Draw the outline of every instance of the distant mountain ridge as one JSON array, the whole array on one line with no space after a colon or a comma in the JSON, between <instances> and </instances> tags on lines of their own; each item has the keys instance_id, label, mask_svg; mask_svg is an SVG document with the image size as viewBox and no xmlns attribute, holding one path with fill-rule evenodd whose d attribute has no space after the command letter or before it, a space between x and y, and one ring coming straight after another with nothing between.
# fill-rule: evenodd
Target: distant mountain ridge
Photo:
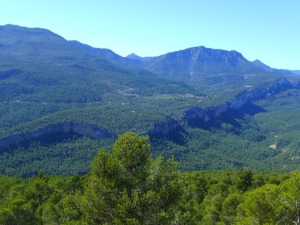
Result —
<instances>
[{"instance_id":1,"label":"distant mountain ridge","mask_svg":"<svg viewBox=\"0 0 300 225\"><path fill-rule=\"evenodd\" d=\"M3 62L7 61L12 62L16 59L25 63L37 63L42 66L44 62L50 63L56 66L68 66L73 69L91 69L97 71L105 69L108 71L114 70L115 72L144 74L150 76L157 76L164 79L182 81L193 87L204 91L209 94L214 92L214 96L218 96L223 99L230 98L249 87L260 85L267 85L279 78L276 74L271 72L265 67L258 66L244 58L242 54L236 51L229 51L218 49L207 48L203 46L190 48L168 53L154 57L141 57L135 54L131 54L125 58L108 49L102 48L95 48L77 41L67 41L62 37L48 30L39 28L29 28L12 25L0 26L1 33L0 42L0 56L3 55Z\"/></svg>"},{"instance_id":2,"label":"distant mountain ridge","mask_svg":"<svg viewBox=\"0 0 300 225\"><path fill-rule=\"evenodd\" d=\"M237 94L245 89L259 85L265 86L270 84L279 78L274 74L256 66L244 58L242 54L236 51L229 51L207 48L203 46L190 48L168 53L154 57L142 57L132 54L126 57L121 56L109 49L101 48L95 48L77 41L68 41L52 32L48 30L39 28L29 28L10 25L1 26L1 47L0 56L3 55L3 62L8 61L10 63L18 59L19 61L43 65L44 62L50 63L59 67L64 67L68 66L70 70L91 70L98 71L102 70L119 72L129 74L141 74L152 77L157 76L164 79L180 81L200 90L215 98L224 101L229 98L233 98Z\"/></svg>"},{"instance_id":3,"label":"distant mountain ridge","mask_svg":"<svg viewBox=\"0 0 300 225\"><path fill-rule=\"evenodd\" d=\"M272 68L269 66L261 62L260 60L256 59L256 60L252 62L255 65L267 71L274 73L285 75L300 75L300 71L294 70L282 69L278 69Z\"/></svg>"},{"instance_id":4,"label":"distant mountain ridge","mask_svg":"<svg viewBox=\"0 0 300 225\"><path fill-rule=\"evenodd\" d=\"M140 64L140 60L132 59L124 57L121 56L112 51L112 50L104 48L94 48L86 44L81 43L77 41L71 41L71 42L74 46L78 47L83 50L92 55L96 56L101 59L104 59L116 65L118 65L135 66L135 67L139 65Z\"/></svg>"},{"instance_id":5,"label":"distant mountain ridge","mask_svg":"<svg viewBox=\"0 0 300 225\"><path fill-rule=\"evenodd\" d=\"M256 73L260 73L264 74L266 71L254 65L246 59L244 58L242 54L236 51L228 51L224 50L207 48L203 46L200 46L168 53L154 57L141 57L133 53L124 58L111 51L108 53L97 54L97 56L117 65L129 66L137 68L140 68L164 78L174 80L183 81L190 85L201 89L209 86L207 85L215 85L223 83L230 83L235 82L238 80L242 81L247 74ZM101 51L97 49L92 51Z\"/></svg>"}]
</instances>

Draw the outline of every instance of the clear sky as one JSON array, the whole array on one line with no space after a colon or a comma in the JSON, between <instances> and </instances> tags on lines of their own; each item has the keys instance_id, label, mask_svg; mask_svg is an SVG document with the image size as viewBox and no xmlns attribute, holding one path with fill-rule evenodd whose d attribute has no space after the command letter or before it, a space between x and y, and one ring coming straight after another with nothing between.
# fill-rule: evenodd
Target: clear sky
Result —
<instances>
[{"instance_id":1,"label":"clear sky","mask_svg":"<svg viewBox=\"0 0 300 225\"><path fill-rule=\"evenodd\" d=\"M276 68L300 70L300 0L1 0L0 9L0 25L13 24L22 26L46 28L60 35L68 40L76 40L94 47L111 49L118 54L125 56L133 52L141 56L155 56L191 47L202 46L210 48L239 51L249 60L259 59L267 65Z\"/></svg>"}]
</instances>

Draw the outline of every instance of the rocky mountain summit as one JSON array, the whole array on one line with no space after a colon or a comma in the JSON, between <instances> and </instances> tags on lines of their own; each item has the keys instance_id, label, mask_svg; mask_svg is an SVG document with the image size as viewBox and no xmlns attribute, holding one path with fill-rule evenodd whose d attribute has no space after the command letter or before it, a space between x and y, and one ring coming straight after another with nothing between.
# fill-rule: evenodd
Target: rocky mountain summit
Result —
<instances>
[{"instance_id":1,"label":"rocky mountain summit","mask_svg":"<svg viewBox=\"0 0 300 225\"><path fill-rule=\"evenodd\" d=\"M242 54L236 51L228 51L216 49L212 49L201 46L169 53L156 57L144 64L144 68L163 77L185 81L198 84L205 81L207 79L212 76L222 76L219 74L241 75L241 73L247 73L255 71L262 71L252 64L242 56Z\"/></svg>"}]
</instances>

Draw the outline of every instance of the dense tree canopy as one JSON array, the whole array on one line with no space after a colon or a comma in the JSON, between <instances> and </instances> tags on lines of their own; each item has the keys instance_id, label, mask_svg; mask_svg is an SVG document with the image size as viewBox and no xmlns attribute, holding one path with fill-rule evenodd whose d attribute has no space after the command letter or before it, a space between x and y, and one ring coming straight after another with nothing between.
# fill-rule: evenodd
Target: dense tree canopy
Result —
<instances>
[{"instance_id":1,"label":"dense tree canopy","mask_svg":"<svg viewBox=\"0 0 300 225\"><path fill-rule=\"evenodd\" d=\"M94 160L89 174L82 176L76 175L69 177L50 176L40 171L37 176L25 179L11 177L0 175L0 224L4 225L31 224L29 225L52 224L84 225L97 224L189 224L225 225L238 224L242 225L259 224L299 224L300 178L300 173L296 171L292 173L264 173L243 169L236 171L209 171L179 172L176 162L172 159L164 160L161 156L153 160L148 136L139 136L134 133L125 133L119 137L115 143L111 152L100 150Z\"/></svg>"}]
</instances>

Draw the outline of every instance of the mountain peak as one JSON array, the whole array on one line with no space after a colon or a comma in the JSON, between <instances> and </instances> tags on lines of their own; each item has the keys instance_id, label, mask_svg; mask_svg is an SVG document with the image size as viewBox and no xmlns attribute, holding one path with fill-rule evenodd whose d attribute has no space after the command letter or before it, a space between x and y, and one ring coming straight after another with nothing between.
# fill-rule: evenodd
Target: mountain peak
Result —
<instances>
[{"instance_id":1,"label":"mountain peak","mask_svg":"<svg viewBox=\"0 0 300 225\"><path fill-rule=\"evenodd\" d=\"M152 57L143 57L139 56L134 53L132 53L127 56L126 57L126 58L134 60L137 60L143 62L149 61Z\"/></svg>"},{"instance_id":2,"label":"mountain peak","mask_svg":"<svg viewBox=\"0 0 300 225\"><path fill-rule=\"evenodd\" d=\"M141 61L142 57L135 54L136 53L132 53L128 55L127 54L126 58L137 60Z\"/></svg>"},{"instance_id":3,"label":"mountain peak","mask_svg":"<svg viewBox=\"0 0 300 225\"><path fill-rule=\"evenodd\" d=\"M222 50L218 49L207 48L203 46L198 46L200 47L194 47L165 54L161 57L172 59L174 60L187 61L184 63L195 63L199 64L210 63L220 63L229 64L232 66L239 64L239 62L243 61L247 61L242 55L242 54L238 52L233 50L231 51Z\"/></svg>"},{"instance_id":4,"label":"mountain peak","mask_svg":"<svg viewBox=\"0 0 300 225\"><path fill-rule=\"evenodd\" d=\"M268 71L272 68L268 66L259 60L257 59L252 62L254 65L255 65Z\"/></svg>"},{"instance_id":5,"label":"mountain peak","mask_svg":"<svg viewBox=\"0 0 300 225\"><path fill-rule=\"evenodd\" d=\"M132 57L139 57L139 58L141 57L135 54L136 53L132 53L127 56L125 56L129 58Z\"/></svg>"},{"instance_id":6,"label":"mountain peak","mask_svg":"<svg viewBox=\"0 0 300 225\"><path fill-rule=\"evenodd\" d=\"M152 60L145 64L144 68L163 77L177 80L184 81L191 85L203 88L209 85L224 82L231 82L234 80L243 79L243 73L251 73L254 71L263 71L244 58L242 54L233 50L229 51L225 50L208 48L203 46L193 47L182 50L169 53L153 58Z\"/></svg>"}]
</instances>

